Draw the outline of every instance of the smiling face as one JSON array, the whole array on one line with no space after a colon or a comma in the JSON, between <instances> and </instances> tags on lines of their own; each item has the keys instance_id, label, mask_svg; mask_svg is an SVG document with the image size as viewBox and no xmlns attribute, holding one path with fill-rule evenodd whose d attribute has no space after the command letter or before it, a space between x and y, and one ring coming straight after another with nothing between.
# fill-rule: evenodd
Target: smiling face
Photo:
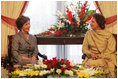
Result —
<instances>
[{"instance_id":1,"label":"smiling face","mask_svg":"<svg viewBox=\"0 0 118 79\"><path fill-rule=\"evenodd\" d=\"M30 22L28 20L23 26L21 29L21 31L25 33L29 33L30 29Z\"/></svg>"},{"instance_id":2,"label":"smiling face","mask_svg":"<svg viewBox=\"0 0 118 79\"><path fill-rule=\"evenodd\" d=\"M93 16L90 23L91 27L91 29L96 30L100 30L101 29L97 22L96 21L96 20Z\"/></svg>"}]
</instances>

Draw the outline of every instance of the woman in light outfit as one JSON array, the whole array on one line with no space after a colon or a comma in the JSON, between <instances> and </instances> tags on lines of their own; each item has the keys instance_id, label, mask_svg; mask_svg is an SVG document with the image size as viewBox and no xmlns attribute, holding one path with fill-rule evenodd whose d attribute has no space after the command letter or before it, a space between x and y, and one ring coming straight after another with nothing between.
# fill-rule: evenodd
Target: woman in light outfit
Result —
<instances>
[{"instance_id":1,"label":"woman in light outfit","mask_svg":"<svg viewBox=\"0 0 118 79\"><path fill-rule=\"evenodd\" d=\"M114 36L113 37L112 33L108 32L109 31L104 30L106 21L105 20L104 16L103 16L100 14L96 13L92 15L91 24L90 22L91 28L92 30L87 31L86 35L84 39L82 50L85 55L86 53L86 57L84 61L83 62L84 66L91 67L96 67L94 68L101 67L102 67L104 71L108 72L109 74L110 72L110 77L116 77L115 72L115 66L117 66L117 57L116 46L116 42Z\"/></svg>"}]
</instances>

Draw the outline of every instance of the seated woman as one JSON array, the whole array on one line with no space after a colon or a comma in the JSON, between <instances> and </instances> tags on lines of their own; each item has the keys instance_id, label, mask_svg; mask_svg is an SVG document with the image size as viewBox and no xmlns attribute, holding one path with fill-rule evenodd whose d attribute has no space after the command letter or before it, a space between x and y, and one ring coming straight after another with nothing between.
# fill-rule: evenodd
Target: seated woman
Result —
<instances>
[{"instance_id":1,"label":"seated woman","mask_svg":"<svg viewBox=\"0 0 118 79\"><path fill-rule=\"evenodd\" d=\"M30 34L29 35L30 25L30 19L28 17L24 16L20 16L16 21L17 29L18 27L19 31L13 38L12 45L12 59L13 65L17 65L15 64L21 65L32 64L36 64L37 62L37 55L40 54L40 56L44 57L45 59L48 57L41 55L42 54L38 53L37 42L36 37Z\"/></svg>"},{"instance_id":2,"label":"seated woman","mask_svg":"<svg viewBox=\"0 0 118 79\"><path fill-rule=\"evenodd\" d=\"M110 73L110 77L116 77L115 72L115 67L117 64L117 57L116 46L116 42L114 36L113 37L112 33L108 32L109 31L104 30L105 26L105 21L106 23L104 16L103 16L100 14L96 13L92 15L91 24L90 22L91 28L92 30L87 31L85 38L84 38L82 50L85 55L86 53L86 57L84 61L83 62L84 66L87 67L92 67L96 68L100 67L106 72Z\"/></svg>"}]
</instances>

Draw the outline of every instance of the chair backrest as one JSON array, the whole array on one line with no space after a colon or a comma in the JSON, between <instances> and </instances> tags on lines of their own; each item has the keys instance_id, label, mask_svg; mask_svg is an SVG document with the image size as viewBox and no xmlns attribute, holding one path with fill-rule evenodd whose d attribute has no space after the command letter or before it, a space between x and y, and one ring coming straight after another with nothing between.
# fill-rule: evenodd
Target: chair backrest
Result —
<instances>
[{"instance_id":1,"label":"chair backrest","mask_svg":"<svg viewBox=\"0 0 118 79\"><path fill-rule=\"evenodd\" d=\"M8 45L8 62L11 66L12 64L11 60L12 52L11 54L12 46L12 40L14 35L10 35L9 37L8 35L8 42L9 40Z\"/></svg>"},{"instance_id":2,"label":"chair backrest","mask_svg":"<svg viewBox=\"0 0 118 79\"><path fill-rule=\"evenodd\" d=\"M117 49L117 34L113 34L114 37L116 41L116 51Z\"/></svg>"}]
</instances>

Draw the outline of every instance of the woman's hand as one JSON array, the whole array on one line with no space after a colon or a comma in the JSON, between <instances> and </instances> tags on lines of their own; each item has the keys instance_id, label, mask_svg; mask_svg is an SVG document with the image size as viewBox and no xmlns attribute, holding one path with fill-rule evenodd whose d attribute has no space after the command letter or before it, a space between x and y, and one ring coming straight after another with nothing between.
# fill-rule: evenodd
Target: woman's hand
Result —
<instances>
[{"instance_id":1,"label":"woman's hand","mask_svg":"<svg viewBox=\"0 0 118 79\"><path fill-rule=\"evenodd\" d=\"M31 58L28 58L24 56L22 56L22 59L25 60L31 60Z\"/></svg>"},{"instance_id":2,"label":"woman's hand","mask_svg":"<svg viewBox=\"0 0 118 79\"><path fill-rule=\"evenodd\" d=\"M34 56L30 59L35 60L36 60L36 57Z\"/></svg>"},{"instance_id":3,"label":"woman's hand","mask_svg":"<svg viewBox=\"0 0 118 79\"><path fill-rule=\"evenodd\" d=\"M34 56L31 58L29 58L22 56L22 59L27 60L36 60L36 57Z\"/></svg>"},{"instance_id":4,"label":"woman's hand","mask_svg":"<svg viewBox=\"0 0 118 79\"><path fill-rule=\"evenodd\" d=\"M92 53L90 53L91 56L93 60L95 60L99 58L98 54Z\"/></svg>"}]
</instances>

